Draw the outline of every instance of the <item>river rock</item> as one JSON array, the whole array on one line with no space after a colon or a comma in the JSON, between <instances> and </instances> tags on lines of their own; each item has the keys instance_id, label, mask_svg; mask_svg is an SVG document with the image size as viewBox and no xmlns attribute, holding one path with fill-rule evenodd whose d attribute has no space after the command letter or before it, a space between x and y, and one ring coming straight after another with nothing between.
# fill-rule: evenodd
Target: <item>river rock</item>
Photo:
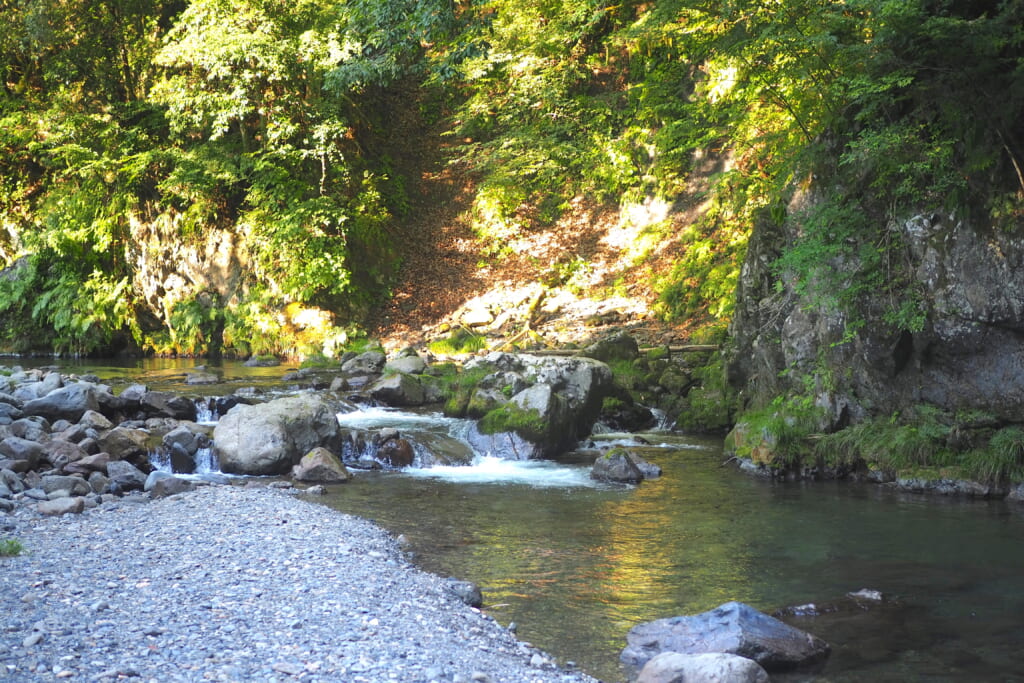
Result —
<instances>
[{"instance_id":1,"label":"river rock","mask_svg":"<svg viewBox=\"0 0 1024 683\"><path fill-rule=\"evenodd\" d=\"M479 608L483 606L483 596L479 587L472 582L448 578L446 587L450 593L469 606Z\"/></svg>"},{"instance_id":2,"label":"river rock","mask_svg":"<svg viewBox=\"0 0 1024 683\"><path fill-rule=\"evenodd\" d=\"M87 410L78 421L78 425L86 429L92 428L98 431L102 431L112 429L114 425L108 418L101 413L94 410Z\"/></svg>"},{"instance_id":3,"label":"river rock","mask_svg":"<svg viewBox=\"0 0 1024 683\"><path fill-rule=\"evenodd\" d=\"M148 391L139 398L140 407L148 414L157 417L168 417L180 420L187 420L194 421L196 417L196 407L194 401L171 393Z\"/></svg>"},{"instance_id":4,"label":"river rock","mask_svg":"<svg viewBox=\"0 0 1024 683\"><path fill-rule=\"evenodd\" d=\"M311 394L300 394L256 405L237 405L221 418L214 430L214 448L222 471L229 473L259 475L287 473L304 455L317 446L323 446L330 449L339 445L339 426L335 412L324 398Z\"/></svg>"},{"instance_id":5,"label":"river rock","mask_svg":"<svg viewBox=\"0 0 1024 683\"><path fill-rule=\"evenodd\" d=\"M21 493L25 488L23 483L16 473L8 469L0 469L0 481L13 493Z\"/></svg>"},{"instance_id":6,"label":"river rock","mask_svg":"<svg viewBox=\"0 0 1024 683\"><path fill-rule=\"evenodd\" d=\"M26 402L23 408L26 415L40 415L52 420L61 419L66 419L71 422L78 422L87 410L99 411L101 406L98 395L99 391L94 384L80 382L56 389L41 397Z\"/></svg>"},{"instance_id":7,"label":"river rock","mask_svg":"<svg viewBox=\"0 0 1024 683\"><path fill-rule=\"evenodd\" d=\"M64 469L70 464L78 461L87 456L88 454L80 445L59 439L55 439L43 444L45 458L55 469Z\"/></svg>"},{"instance_id":8,"label":"river rock","mask_svg":"<svg viewBox=\"0 0 1024 683\"><path fill-rule=\"evenodd\" d=\"M375 374L379 374L383 369L386 362L386 357L384 353L377 351L368 351L359 354L343 363L341 369L345 373L354 375Z\"/></svg>"},{"instance_id":9,"label":"river rock","mask_svg":"<svg viewBox=\"0 0 1024 683\"><path fill-rule=\"evenodd\" d=\"M188 385L209 385L216 384L221 382L221 377L214 373L203 371L195 371L187 373L185 383Z\"/></svg>"},{"instance_id":10,"label":"river rock","mask_svg":"<svg viewBox=\"0 0 1024 683\"><path fill-rule=\"evenodd\" d=\"M102 452L94 454L89 454L64 466L64 471L68 473L78 473L88 475L94 472L106 472L107 466L111 459L109 453Z\"/></svg>"},{"instance_id":11,"label":"river rock","mask_svg":"<svg viewBox=\"0 0 1024 683\"><path fill-rule=\"evenodd\" d=\"M190 456L194 456L195 452L203 445L202 433L191 430L188 425L183 424L177 426L163 436L162 443L166 448L171 449L175 446L180 447L184 452Z\"/></svg>"},{"instance_id":12,"label":"river rock","mask_svg":"<svg viewBox=\"0 0 1024 683\"><path fill-rule=\"evenodd\" d=\"M107 464L107 475L113 485L115 484L125 491L136 490L143 490L148 476L129 462L117 460L113 460Z\"/></svg>"},{"instance_id":13,"label":"river rock","mask_svg":"<svg viewBox=\"0 0 1024 683\"><path fill-rule=\"evenodd\" d=\"M305 482L330 483L339 483L346 482L351 479L351 475L339 458L324 447L316 447L302 457L300 461L292 470L291 478Z\"/></svg>"},{"instance_id":14,"label":"river rock","mask_svg":"<svg viewBox=\"0 0 1024 683\"><path fill-rule=\"evenodd\" d=\"M768 683L769 679L768 673L756 662L747 658L724 653L686 654L672 652L665 652L656 656L646 663L636 679L637 683Z\"/></svg>"},{"instance_id":15,"label":"river rock","mask_svg":"<svg viewBox=\"0 0 1024 683\"><path fill-rule=\"evenodd\" d=\"M415 456L415 452L413 446L407 439L401 438L392 438L382 443L379 447L376 455L377 459L393 467L400 468L408 467L414 464Z\"/></svg>"},{"instance_id":16,"label":"river rock","mask_svg":"<svg viewBox=\"0 0 1024 683\"><path fill-rule=\"evenodd\" d=\"M24 461L28 463L28 469L34 469L37 467L39 462L44 456L44 452L43 448L39 443L15 436L9 436L0 441L0 453L13 461Z\"/></svg>"},{"instance_id":17,"label":"river rock","mask_svg":"<svg viewBox=\"0 0 1024 683\"><path fill-rule=\"evenodd\" d=\"M424 390L420 383L414 376L400 373L386 375L375 382L368 388L367 392L373 399L390 406L416 406L424 404Z\"/></svg>"},{"instance_id":18,"label":"river rock","mask_svg":"<svg viewBox=\"0 0 1024 683\"><path fill-rule=\"evenodd\" d=\"M9 432L14 436L37 442L42 443L50 439L50 427L46 418L39 416L30 416L12 422L8 427Z\"/></svg>"},{"instance_id":19,"label":"river rock","mask_svg":"<svg viewBox=\"0 0 1024 683\"><path fill-rule=\"evenodd\" d=\"M37 512L42 515L49 516L56 516L68 514L80 514L85 508L85 499L80 496L75 497L66 497L58 498L53 500L41 501L36 505Z\"/></svg>"},{"instance_id":20,"label":"river rock","mask_svg":"<svg viewBox=\"0 0 1024 683\"><path fill-rule=\"evenodd\" d=\"M0 423L5 424L9 424L15 420L20 418L24 415L23 411L14 405L8 403L0 402Z\"/></svg>"},{"instance_id":21,"label":"river rock","mask_svg":"<svg viewBox=\"0 0 1024 683\"><path fill-rule=\"evenodd\" d=\"M384 365L384 372L389 373L393 373L417 375L424 373L427 367L427 363L423 358L416 354L398 356L390 360Z\"/></svg>"},{"instance_id":22,"label":"river rock","mask_svg":"<svg viewBox=\"0 0 1024 683\"><path fill-rule=\"evenodd\" d=\"M44 475L42 478L41 489L48 494L61 490L67 490L71 496L84 496L91 492L91 488L86 480L79 477L64 475Z\"/></svg>"},{"instance_id":23,"label":"river rock","mask_svg":"<svg viewBox=\"0 0 1024 683\"><path fill-rule=\"evenodd\" d=\"M790 626L743 603L729 602L707 612L693 616L680 616L643 623L632 628L627 635L627 646L621 654L622 661L628 665L639 668L661 652L693 654L720 652L734 654L754 660L769 672L781 671L821 663L830 653L829 645L813 635Z\"/></svg>"},{"instance_id":24,"label":"river rock","mask_svg":"<svg viewBox=\"0 0 1024 683\"><path fill-rule=\"evenodd\" d=\"M195 489L195 484L187 479L171 476L158 479L151 487L149 491L151 499L162 498L181 493L191 491Z\"/></svg>"},{"instance_id":25,"label":"river rock","mask_svg":"<svg viewBox=\"0 0 1024 683\"><path fill-rule=\"evenodd\" d=\"M99 436L99 445L101 450L110 454L111 460L130 460L148 455L149 449L149 433L143 430L119 426Z\"/></svg>"},{"instance_id":26,"label":"river rock","mask_svg":"<svg viewBox=\"0 0 1024 683\"><path fill-rule=\"evenodd\" d=\"M593 480L617 483L638 483L645 478L643 473L626 450L622 448L615 448L595 458L590 475Z\"/></svg>"}]
</instances>

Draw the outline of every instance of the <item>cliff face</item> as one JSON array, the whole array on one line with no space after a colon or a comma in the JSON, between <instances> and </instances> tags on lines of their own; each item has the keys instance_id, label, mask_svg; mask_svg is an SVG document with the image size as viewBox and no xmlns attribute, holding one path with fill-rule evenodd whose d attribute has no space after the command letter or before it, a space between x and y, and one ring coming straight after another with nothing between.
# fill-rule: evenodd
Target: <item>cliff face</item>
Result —
<instances>
[{"instance_id":1,"label":"cliff face","mask_svg":"<svg viewBox=\"0 0 1024 683\"><path fill-rule=\"evenodd\" d=\"M828 408L836 428L870 415L887 415L923 401L949 411L980 410L1008 422L1024 422L1024 221L1009 231L939 213L916 215L888 225L888 234L901 245L898 267L908 295L914 291L922 317L912 331L885 322L883 316L892 306L893 291L867 292L846 312L824 304L787 282L780 288L774 265L782 250L800 237L799 225L760 225L754 230L737 291L737 307L731 330L735 344L726 363L729 380L747 403L756 405L788 392L805 393L809 387L819 405ZM862 264L853 259L828 263L837 275L852 278Z\"/></svg>"}]
</instances>

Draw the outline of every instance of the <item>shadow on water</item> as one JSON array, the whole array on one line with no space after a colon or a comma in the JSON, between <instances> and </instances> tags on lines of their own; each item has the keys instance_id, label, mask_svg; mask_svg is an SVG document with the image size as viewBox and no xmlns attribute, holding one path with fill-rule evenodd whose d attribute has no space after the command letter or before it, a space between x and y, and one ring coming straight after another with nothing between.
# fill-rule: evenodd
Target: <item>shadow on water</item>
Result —
<instances>
[{"instance_id":1,"label":"shadow on water","mask_svg":"<svg viewBox=\"0 0 1024 683\"><path fill-rule=\"evenodd\" d=\"M333 487L323 502L339 510L375 520L393 533L406 535L419 565L430 571L475 581L485 591L486 609L503 623L517 622L519 636L609 682L626 678L617 661L629 628L646 620L705 611L729 600L741 600L765 611L808 603L826 606L863 587L880 591L890 599L867 610L849 609L786 620L829 641L834 649L823 671L810 675L773 676L781 681L1023 681L1018 660L1024 627L1024 505L906 495L879 486L843 483L775 484L750 478L722 465L721 440L654 435L669 444L648 450L644 456L664 469L661 479L626 488L593 485L585 462L512 463L479 457L472 467L405 472L360 472L351 484ZM60 363L65 372L94 373L112 384L141 382L178 391L193 362L160 360L101 365ZM247 368L236 362L216 365L225 383L195 390L206 395L229 393L241 386L281 387L286 368Z\"/></svg>"}]
</instances>

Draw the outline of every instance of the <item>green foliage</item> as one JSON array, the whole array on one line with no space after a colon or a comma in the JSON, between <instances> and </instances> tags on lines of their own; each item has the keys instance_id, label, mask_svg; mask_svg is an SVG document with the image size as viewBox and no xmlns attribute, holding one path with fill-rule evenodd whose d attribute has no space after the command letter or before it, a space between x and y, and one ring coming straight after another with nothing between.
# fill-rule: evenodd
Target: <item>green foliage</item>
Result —
<instances>
[{"instance_id":1,"label":"green foliage","mask_svg":"<svg viewBox=\"0 0 1024 683\"><path fill-rule=\"evenodd\" d=\"M466 416L472 397L479 383L490 373L486 367L480 367L465 371L456 371L453 366L452 370L437 377L442 393L445 398L444 414L451 417L462 417Z\"/></svg>"},{"instance_id":2,"label":"green foliage","mask_svg":"<svg viewBox=\"0 0 1024 683\"><path fill-rule=\"evenodd\" d=\"M772 403L764 408L744 413L737 420L746 436L735 443L735 453L741 457L753 457L755 461L777 469L787 469L801 465L813 451L811 436L820 434L825 411L814 403L810 397L777 397Z\"/></svg>"},{"instance_id":3,"label":"green foliage","mask_svg":"<svg viewBox=\"0 0 1024 683\"><path fill-rule=\"evenodd\" d=\"M25 549L21 541L15 538L5 538L0 540L0 557L10 557L17 556L23 553Z\"/></svg>"},{"instance_id":4,"label":"green foliage","mask_svg":"<svg viewBox=\"0 0 1024 683\"><path fill-rule=\"evenodd\" d=\"M942 413L926 405L921 405L903 414L895 414L890 417L867 420L822 438L815 446L815 453L831 466L855 467L862 462L872 469L880 469L892 474L911 471L924 467L944 467L954 464L954 456L946 444L952 428Z\"/></svg>"},{"instance_id":5,"label":"green foliage","mask_svg":"<svg viewBox=\"0 0 1024 683\"><path fill-rule=\"evenodd\" d=\"M1024 429L1018 426L1002 428L992 436L986 447L969 452L964 459L964 467L969 476L980 481L996 483L1013 483L1024 482Z\"/></svg>"},{"instance_id":6,"label":"green foliage","mask_svg":"<svg viewBox=\"0 0 1024 683\"><path fill-rule=\"evenodd\" d=\"M694 370L693 377L697 385L688 392L684 403L685 407L676 417L676 427L687 432L710 433L722 433L734 424L737 399L735 391L728 385L721 355L715 352L706 364Z\"/></svg>"}]
</instances>

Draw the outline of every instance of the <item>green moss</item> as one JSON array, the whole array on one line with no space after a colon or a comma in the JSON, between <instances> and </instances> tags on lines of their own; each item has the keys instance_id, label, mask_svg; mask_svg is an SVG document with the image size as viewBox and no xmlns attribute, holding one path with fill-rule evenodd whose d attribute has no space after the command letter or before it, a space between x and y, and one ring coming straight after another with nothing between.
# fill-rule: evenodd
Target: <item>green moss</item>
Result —
<instances>
[{"instance_id":1,"label":"green moss","mask_svg":"<svg viewBox=\"0 0 1024 683\"><path fill-rule=\"evenodd\" d=\"M492 434L506 432L514 432L527 439L537 439L544 436L547 426L542 417L538 412L521 408L514 404L508 403L491 410L481 418L478 427L482 434Z\"/></svg>"},{"instance_id":2,"label":"green moss","mask_svg":"<svg viewBox=\"0 0 1024 683\"><path fill-rule=\"evenodd\" d=\"M23 553L25 549L21 541L15 538L6 538L4 539L0 539L0 557L6 557L17 556Z\"/></svg>"},{"instance_id":3,"label":"green moss","mask_svg":"<svg viewBox=\"0 0 1024 683\"><path fill-rule=\"evenodd\" d=\"M664 359L668 359L670 354L669 350L667 346L661 346L650 349L646 352L645 357L648 362L652 362Z\"/></svg>"},{"instance_id":4,"label":"green moss","mask_svg":"<svg viewBox=\"0 0 1024 683\"><path fill-rule=\"evenodd\" d=\"M450 333L448 337L430 342L427 346L430 351L438 354L453 355L477 352L486 348L486 337L478 335L464 328L459 328Z\"/></svg>"},{"instance_id":5,"label":"green moss","mask_svg":"<svg viewBox=\"0 0 1024 683\"><path fill-rule=\"evenodd\" d=\"M748 412L741 416L739 423L730 435L732 452L741 457L750 457L754 462L778 469L786 469L800 466L814 452L810 436L819 434L824 411L806 397L793 397L786 399L778 399L763 409Z\"/></svg>"},{"instance_id":6,"label":"green moss","mask_svg":"<svg viewBox=\"0 0 1024 683\"><path fill-rule=\"evenodd\" d=\"M708 433L720 433L726 431L734 421L737 398L735 391L728 385L722 361L721 355L715 353L707 365L694 369L693 378L696 385L686 396L686 406L677 416L676 423L679 428L685 431Z\"/></svg>"},{"instance_id":7,"label":"green moss","mask_svg":"<svg viewBox=\"0 0 1024 683\"><path fill-rule=\"evenodd\" d=\"M333 359L327 357L321 354L312 354L303 359L300 364L300 368L307 369L328 369L340 367L340 363Z\"/></svg>"},{"instance_id":8,"label":"green moss","mask_svg":"<svg viewBox=\"0 0 1024 683\"><path fill-rule=\"evenodd\" d=\"M468 413L470 402L480 381L489 374L489 369L482 367L473 369L468 371L458 372L455 366L448 366L436 378L444 398L444 414L450 417L465 417Z\"/></svg>"},{"instance_id":9,"label":"green moss","mask_svg":"<svg viewBox=\"0 0 1024 683\"><path fill-rule=\"evenodd\" d=\"M613 412L622 409L626 405L624 401L616 397L608 396L603 399L601 411L603 413Z\"/></svg>"}]
</instances>

